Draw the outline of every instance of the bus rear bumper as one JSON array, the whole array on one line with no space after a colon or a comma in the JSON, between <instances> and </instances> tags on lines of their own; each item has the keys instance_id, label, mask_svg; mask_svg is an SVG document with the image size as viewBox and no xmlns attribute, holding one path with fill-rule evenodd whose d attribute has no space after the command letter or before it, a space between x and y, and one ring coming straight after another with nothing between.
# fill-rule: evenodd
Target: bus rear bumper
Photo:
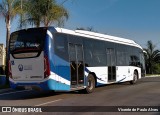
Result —
<instances>
[{"instance_id":1,"label":"bus rear bumper","mask_svg":"<svg viewBox=\"0 0 160 115\"><path fill-rule=\"evenodd\" d=\"M70 85L62 84L64 83L59 83L56 81L52 79L48 79L48 80L41 82L31 82L33 83L27 82L29 83L25 82L19 82L11 80L10 81L10 87L13 89L28 89L43 90L59 90L66 91L70 91Z\"/></svg>"}]
</instances>

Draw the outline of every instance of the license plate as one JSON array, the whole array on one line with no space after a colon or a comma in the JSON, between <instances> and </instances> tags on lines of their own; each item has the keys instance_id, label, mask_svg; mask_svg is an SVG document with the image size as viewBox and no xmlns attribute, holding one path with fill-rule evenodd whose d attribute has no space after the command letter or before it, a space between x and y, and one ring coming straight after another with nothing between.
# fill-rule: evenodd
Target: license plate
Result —
<instances>
[{"instance_id":1,"label":"license plate","mask_svg":"<svg viewBox=\"0 0 160 115\"><path fill-rule=\"evenodd\" d=\"M28 90L32 90L32 87L30 86L25 86L25 89Z\"/></svg>"}]
</instances>

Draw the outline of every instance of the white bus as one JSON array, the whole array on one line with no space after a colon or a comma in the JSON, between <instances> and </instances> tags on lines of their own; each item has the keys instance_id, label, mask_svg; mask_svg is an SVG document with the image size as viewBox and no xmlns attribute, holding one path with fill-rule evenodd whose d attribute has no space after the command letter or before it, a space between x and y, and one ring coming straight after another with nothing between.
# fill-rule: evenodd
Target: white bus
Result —
<instances>
[{"instance_id":1,"label":"white bus","mask_svg":"<svg viewBox=\"0 0 160 115\"><path fill-rule=\"evenodd\" d=\"M21 30L12 33L11 36L9 46L9 68L10 84L12 88L24 87L25 88L36 88L46 90L64 91L83 90L89 93L93 92L95 86L97 86L114 83L126 82L128 81L132 84L136 83L136 81L145 75L145 66L142 47L136 43L132 40L102 34L98 33L81 30L74 30L76 31L61 28L47 27L42 27L40 28L33 28Z\"/></svg>"}]
</instances>

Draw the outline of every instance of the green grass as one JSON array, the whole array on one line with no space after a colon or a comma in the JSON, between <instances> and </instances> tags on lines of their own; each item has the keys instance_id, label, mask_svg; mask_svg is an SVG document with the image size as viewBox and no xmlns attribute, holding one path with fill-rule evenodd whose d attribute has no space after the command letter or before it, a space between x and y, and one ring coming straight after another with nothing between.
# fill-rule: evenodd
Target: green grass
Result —
<instances>
[{"instance_id":1,"label":"green grass","mask_svg":"<svg viewBox=\"0 0 160 115\"><path fill-rule=\"evenodd\" d=\"M146 74L146 76L160 76L160 74Z\"/></svg>"}]
</instances>

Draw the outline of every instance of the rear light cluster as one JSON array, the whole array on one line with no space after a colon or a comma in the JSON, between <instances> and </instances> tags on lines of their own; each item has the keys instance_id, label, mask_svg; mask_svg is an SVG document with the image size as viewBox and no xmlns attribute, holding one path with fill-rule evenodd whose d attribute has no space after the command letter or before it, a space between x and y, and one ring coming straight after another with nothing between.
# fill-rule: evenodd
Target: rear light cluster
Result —
<instances>
[{"instance_id":1,"label":"rear light cluster","mask_svg":"<svg viewBox=\"0 0 160 115\"><path fill-rule=\"evenodd\" d=\"M45 56L44 59L44 78L47 78L50 74L50 68L49 61L47 56Z\"/></svg>"},{"instance_id":2,"label":"rear light cluster","mask_svg":"<svg viewBox=\"0 0 160 115\"><path fill-rule=\"evenodd\" d=\"M11 63L9 59L8 62L8 75L11 79L12 78L11 65Z\"/></svg>"}]
</instances>

